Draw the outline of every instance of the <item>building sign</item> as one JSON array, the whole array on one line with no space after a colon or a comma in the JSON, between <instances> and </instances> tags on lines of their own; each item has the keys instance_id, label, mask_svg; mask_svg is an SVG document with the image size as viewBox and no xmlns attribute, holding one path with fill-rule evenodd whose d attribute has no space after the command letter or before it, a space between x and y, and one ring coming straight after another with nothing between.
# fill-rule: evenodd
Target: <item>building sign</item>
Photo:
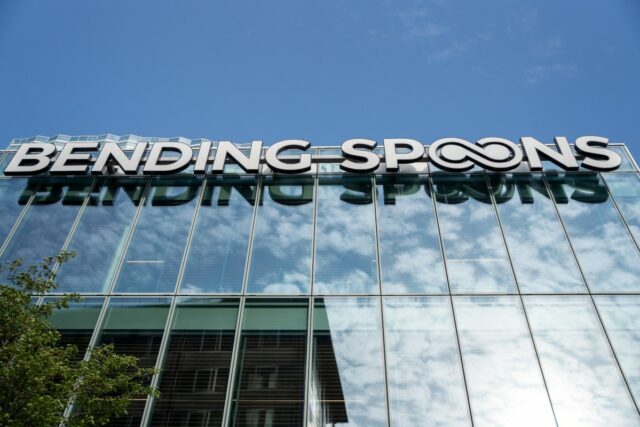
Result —
<instances>
[{"instance_id":1,"label":"building sign","mask_svg":"<svg viewBox=\"0 0 640 427\"><path fill-rule=\"evenodd\" d=\"M577 171L580 167L596 171L611 171L617 169L622 161L620 155L607 148L609 139L596 136L581 136L574 141L575 154L566 137L555 137L553 145L548 145L532 137L522 137L519 144L503 138L495 137L482 138L474 143L458 138L442 138L427 146L414 139L383 139L383 151L376 150L378 142L368 139L350 139L341 144L340 155L325 156L310 153L311 143L303 140L283 140L264 148L262 141L254 141L245 148L227 141L220 141L215 148L210 140L196 147L176 142L137 143L133 149L125 150L116 142L68 142L59 149L53 144L33 142L21 144L5 170L6 175L35 175L47 172L59 175L84 175L138 174L153 175L178 173L192 166L195 174L222 173L227 162L237 163L246 173L259 173L262 164L277 173L292 174L309 172L316 163L338 163L343 171L354 173L371 173L383 167L386 172L402 172L400 165L427 161L447 172L465 172L477 166L490 171L512 171L526 163L529 172L543 170L543 161L548 161L567 171Z\"/></svg>"}]
</instances>

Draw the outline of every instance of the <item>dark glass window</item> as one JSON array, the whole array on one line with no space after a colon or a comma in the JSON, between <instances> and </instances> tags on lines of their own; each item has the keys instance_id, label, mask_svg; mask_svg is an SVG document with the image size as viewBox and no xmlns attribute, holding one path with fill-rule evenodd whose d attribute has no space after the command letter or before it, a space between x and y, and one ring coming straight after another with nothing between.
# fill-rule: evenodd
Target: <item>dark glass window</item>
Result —
<instances>
[{"instance_id":1,"label":"dark glass window","mask_svg":"<svg viewBox=\"0 0 640 427\"><path fill-rule=\"evenodd\" d=\"M60 332L61 336L60 344L63 346L72 345L78 349L75 360L78 361L84 358L85 351L88 347L101 310L104 302L104 298L86 298L78 302L70 302L68 308L57 310L49 317L49 322ZM45 298L44 302L51 302L54 298Z\"/></svg>"},{"instance_id":2,"label":"dark glass window","mask_svg":"<svg viewBox=\"0 0 640 427\"><path fill-rule=\"evenodd\" d=\"M151 425L168 427L191 426L221 426L227 388L238 308L238 302L229 300L189 298L180 298L177 303L160 385L160 397L156 405Z\"/></svg>"},{"instance_id":3,"label":"dark glass window","mask_svg":"<svg viewBox=\"0 0 640 427\"><path fill-rule=\"evenodd\" d=\"M233 396L232 425L249 426L302 425L304 412L305 359L307 340L307 301L262 301L247 301L244 314L237 366L236 382Z\"/></svg>"},{"instance_id":4,"label":"dark glass window","mask_svg":"<svg viewBox=\"0 0 640 427\"><path fill-rule=\"evenodd\" d=\"M169 309L170 298L111 298L103 324L99 344L113 344L115 349L116 353L131 355L137 357L139 366L145 368L151 368L155 366L162 338ZM131 401L128 410L128 414L112 420L108 426L139 426L148 397L140 396Z\"/></svg>"}]
</instances>

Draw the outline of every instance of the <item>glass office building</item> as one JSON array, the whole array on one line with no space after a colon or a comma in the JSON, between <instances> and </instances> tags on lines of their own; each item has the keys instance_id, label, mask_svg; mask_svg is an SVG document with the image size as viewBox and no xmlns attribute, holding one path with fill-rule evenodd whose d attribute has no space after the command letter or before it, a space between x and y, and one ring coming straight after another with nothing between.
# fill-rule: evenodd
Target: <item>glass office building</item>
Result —
<instances>
[{"instance_id":1,"label":"glass office building","mask_svg":"<svg viewBox=\"0 0 640 427\"><path fill-rule=\"evenodd\" d=\"M623 156L621 168L609 173L566 172L549 163L543 172L488 173L477 168L467 173L445 173L425 164L403 173L345 174L330 160L337 148L312 148L328 159L308 173L291 176L273 174L266 168L258 175L247 174L230 162L222 175L196 176L188 171L170 176L0 177L0 256L2 263L22 257L28 265L63 250L76 251L76 259L57 268L59 287L45 298L76 291L86 298L51 318L65 341L83 348L112 342L118 352L138 356L141 366L161 369L152 381L162 392L157 400L143 396L131 402L128 415L111 423L120 426L388 426L640 426L640 175L624 145L610 147ZM3 169L22 140L14 142L0 160ZM115 140L127 147L140 139L124 137Z\"/></svg>"}]
</instances>

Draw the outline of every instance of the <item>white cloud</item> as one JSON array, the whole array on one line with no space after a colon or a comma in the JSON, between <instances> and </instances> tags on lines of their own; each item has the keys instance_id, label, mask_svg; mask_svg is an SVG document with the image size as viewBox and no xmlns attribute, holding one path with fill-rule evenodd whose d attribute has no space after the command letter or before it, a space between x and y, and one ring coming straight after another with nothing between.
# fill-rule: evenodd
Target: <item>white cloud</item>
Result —
<instances>
[{"instance_id":1,"label":"white cloud","mask_svg":"<svg viewBox=\"0 0 640 427\"><path fill-rule=\"evenodd\" d=\"M525 79L528 84L535 84L542 80L555 77L569 78L575 75L577 70L574 65L565 63L555 63L557 64L545 65L534 65L525 70Z\"/></svg>"},{"instance_id":2,"label":"white cloud","mask_svg":"<svg viewBox=\"0 0 640 427\"><path fill-rule=\"evenodd\" d=\"M555 37L550 37L543 40L538 40L531 43L530 49L533 56L537 58L548 58L556 56L560 54L564 46L564 42L562 38L558 36L553 36Z\"/></svg>"}]
</instances>

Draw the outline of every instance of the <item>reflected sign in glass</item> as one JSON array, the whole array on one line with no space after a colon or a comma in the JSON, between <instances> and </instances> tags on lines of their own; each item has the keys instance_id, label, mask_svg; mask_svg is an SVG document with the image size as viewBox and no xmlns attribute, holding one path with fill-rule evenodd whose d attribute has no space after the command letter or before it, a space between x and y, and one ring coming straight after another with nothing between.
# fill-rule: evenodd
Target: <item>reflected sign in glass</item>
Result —
<instances>
[{"instance_id":1,"label":"reflected sign in glass","mask_svg":"<svg viewBox=\"0 0 640 427\"><path fill-rule=\"evenodd\" d=\"M311 259L313 228L313 204L314 182L312 177L266 177L263 183L254 232L249 278L247 292L255 293L308 294L310 289L311 271Z\"/></svg>"}]
</instances>

